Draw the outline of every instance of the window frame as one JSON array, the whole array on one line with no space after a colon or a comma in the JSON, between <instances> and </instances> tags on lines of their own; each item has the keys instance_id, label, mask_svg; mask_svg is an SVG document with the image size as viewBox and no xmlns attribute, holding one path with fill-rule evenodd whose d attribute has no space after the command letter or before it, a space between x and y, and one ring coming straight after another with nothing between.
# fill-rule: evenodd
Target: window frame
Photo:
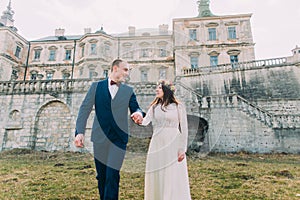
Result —
<instances>
[{"instance_id":1,"label":"window frame","mask_svg":"<svg viewBox=\"0 0 300 200\"><path fill-rule=\"evenodd\" d=\"M228 29L228 39L237 39L236 28L235 26L229 26Z\"/></svg>"},{"instance_id":2,"label":"window frame","mask_svg":"<svg viewBox=\"0 0 300 200\"><path fill-rule=\"evenodd\" d=\"M217 40L217 29L213 27L214 28L208 28L208 29L209 39L208 37L209 41L213 41Z\"/></svg>"},{"instance_id":3,"label":"window frame","mask_svg":"<svg viewBox=\"0 0 300 200\"><path fill-rule=\"evenodd\" d=\"M189 29L189 40L192 41L197 41L197 29Z\"/></svg>"},{"instance_id":4,"label":"window frame","mask_svg":"<svg viewBox=\"0 0 300 200\"><path fill-rule=\"evenodd\" d=\"M72 56L72 50L70 49L66 49L65 52L65 60L71 60Z\"/></svg>"},{"instance_id":5,"label":"window frame","mask_svg":"<svg viewBox=\"0 0 300 200\"><path fill-rule=\"evenodd\" d=\"M20 58L20 56L22 48L21 47L17 45L16 47L15 54L14 55L18 58Z\"/></svg>"},{"instance_id":6,"label":"window frame","mask_svg":"<svg viewBox=\"0 0 300 200\"><path fill-rule=\"evenodd\" d=\"M195 69L199 68L199 56L190 56L190 63L191 69Z\"/></svg>"},{"instance_id":7,"label":"window frame","mask_svg":"<svg viewBox=\"0 0 300 200\"><path fill-rule=\"evenodd\" d=\"M56 49L50 49L49 52L49 61L55 61L56 59Z\"/></svg>"},{"instance_id":8,"label":"window frame","mask_svg":"<svg viewBox=\"0 0 300 200\"><path fill-rule=\"evenodd\" d=\"M215 67L218 65L218 56L214 55L211 55L210 58L210 66Z\"/></svg>"}]
</instances>

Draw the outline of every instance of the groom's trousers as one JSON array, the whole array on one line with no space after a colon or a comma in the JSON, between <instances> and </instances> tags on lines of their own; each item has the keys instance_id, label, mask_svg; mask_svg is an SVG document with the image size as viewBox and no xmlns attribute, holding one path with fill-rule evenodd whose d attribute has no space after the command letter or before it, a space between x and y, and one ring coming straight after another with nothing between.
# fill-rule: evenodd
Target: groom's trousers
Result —
<instances>
[{"instance_id":1,"label":"groom's trousers","mask_svg":"<svg viewBox=\"0 0 300 200\"><path fill-rule=\"evenodd\" d=\"M98 182L98 187L100 198L102 200L118 200L119 188L120 175L120 171L124 158L126 150L126 144L119 138L117 133L111 130L109 134L109 140L108 138L102 143L93 143L94 151L94 157L97 174L96 178Z\"/></svg>"}]
</instances>

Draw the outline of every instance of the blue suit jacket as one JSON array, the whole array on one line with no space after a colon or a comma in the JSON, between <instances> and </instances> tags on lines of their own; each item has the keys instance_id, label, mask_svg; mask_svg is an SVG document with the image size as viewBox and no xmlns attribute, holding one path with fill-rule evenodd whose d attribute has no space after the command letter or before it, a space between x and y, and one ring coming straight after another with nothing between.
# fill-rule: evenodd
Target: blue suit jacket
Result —
<instances>
[{"instance_id":1,"label":"blue suit jacket","mask_svg":"<svg viewBox=\"0 0 300 200\"><path fill-rule=\"evenodd\" d=\"M140 108L136 99L136 96L133 90L133 88L123 84L120 85L116 96L112 100L108 87L108 79L101 81L92 83L92 84L81 105L79 111L76 123L76 128L75 135L82 133L84 134L87 120L92 110L93 106L95 106L95 111L96 115L94 119L92 130L91 141L95 143L100 143L104 142L108 138L109 140L111 136L110 133L112 132L117 133L120 140L126 144L128 141L128 107L131 113L135 113L133 112L140 111L144 115Z\"/></svg>"}]
</instances>

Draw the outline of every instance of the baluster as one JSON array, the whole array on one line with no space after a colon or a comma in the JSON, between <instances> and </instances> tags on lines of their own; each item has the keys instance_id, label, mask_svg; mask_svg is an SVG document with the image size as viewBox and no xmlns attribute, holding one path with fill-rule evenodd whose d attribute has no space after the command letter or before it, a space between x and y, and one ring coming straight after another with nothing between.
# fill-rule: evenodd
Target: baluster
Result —
<instances>
[{"instance_id":1,"label":"baluster","mask_svg":"<svg viewBox=\"0 0 300 200\"><path fill-rule=\"evenodd\" d=\"M261 119L260 120L265 123L266 123L266 114L264 112L260 111L260 117Z\"/></svg>"},{"instance_id":2,"label":"baluster","mask_svg":"<svg viewBox=\"0 0 300 200\"><path fill-rule=\"evenodd\" d=\"M275 116L274 118L273 116L273 122L272 120L273 128L281 128L281 124L279 118L278 120L279 116Z\"/></svg>"},{"instance_id":3,"label":"baluster","mask_svg":"<svg viewBox=\"0 0 300 200\"><path fill-rule=\"evenodd\" d=\"M270 127L272 127L273 123L272 125L272 119L270 115L266 114L265 119L265 123Z\"/></svg>"},{"instance_id":4,"label":"baluster","mask_svg":"<svg viewBox=\"0 0 300 200\"><path fill-rule=\"evenodd\" d=\"M291 116L290 115L286 116L287 120L286 119L287 125L287 127L290 128L295 128L294 125L294 116Z\"/></svg>"}]
</instances>

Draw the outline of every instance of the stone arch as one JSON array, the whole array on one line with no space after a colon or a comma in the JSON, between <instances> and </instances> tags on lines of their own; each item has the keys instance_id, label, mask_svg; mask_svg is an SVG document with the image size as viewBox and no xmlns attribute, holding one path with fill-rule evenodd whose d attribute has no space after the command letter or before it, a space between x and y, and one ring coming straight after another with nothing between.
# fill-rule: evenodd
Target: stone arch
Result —
<instances>
[{"instance_id":1,"label":"stone arch","mask_svg":"<svg viewBox=\"0 0 300 200\"><path fill-rule=\"evenodd\" d=\"M13 109L15 110L13 110L9 113L8 118L6 125L6 129L21 129L22 127L22 120L21 115L19 110Z\"/></svg>"},{"instance_id":2,"label":"stone arch","mask_svg":"<svg viewBox=\"0 0 300 200\"><path fill-rule=\"evenodd\" d=\"M70 111L66 104L57 100L49 102L41 107L37 113L35 120L33 137L31 147L32 149L49 151L62 150L69 148L71 129L71 121L72 119Z\"/></svg>"},{"instance_id":3,"label":"stone arch","mask_svg":"<svg viewBox=\"0 0 300 200\"><path fill-rule=\"evenodd\" d=\"M22 130L22 120L21 115L19 110L14 109L9 113L7 122L6 122L4 135L3 136L3 140L1 144L0 142L0 145L2 145L2 149L9 149L18 148L21 143L20 130L21 128Z\"/></svg>"},{"instance_id":4,"label":"stone arch","mask_svg":"<svg viewBox=\"0 0 300 200\"><path fill-rule=\"evenodd\" d=\"M207 151L208 145L207 140L208 142L207 134L208 128L209 128L207 120L198 116L188 115L188 119L189 135L192 136L189 143L189 150L197 152L202 152Z\"/></svg>"}]
</instances>

